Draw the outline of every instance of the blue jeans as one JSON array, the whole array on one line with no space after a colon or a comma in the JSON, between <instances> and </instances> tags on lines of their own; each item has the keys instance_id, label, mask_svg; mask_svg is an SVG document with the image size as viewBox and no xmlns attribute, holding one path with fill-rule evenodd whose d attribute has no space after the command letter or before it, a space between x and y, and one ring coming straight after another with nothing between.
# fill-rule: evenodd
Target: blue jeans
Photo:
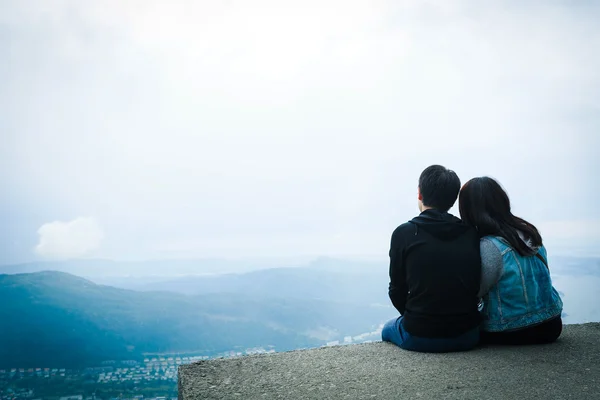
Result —
<instances>
[{"instance_id":1,"label":"blue jeans","mask_svg":"<svg viewBox=\"0 0 600 400\"><path fill-rule=\"evenodd\" d=\"M402 323L403 317L398 317L387 322L384 326L382 332L382 340L393 343L403 349L413 351L422 352L439 353L471 350L479 344L479 327L453 338L427 338L417 337L410 334L405 330Z\"/></svg>"}]
</instances>

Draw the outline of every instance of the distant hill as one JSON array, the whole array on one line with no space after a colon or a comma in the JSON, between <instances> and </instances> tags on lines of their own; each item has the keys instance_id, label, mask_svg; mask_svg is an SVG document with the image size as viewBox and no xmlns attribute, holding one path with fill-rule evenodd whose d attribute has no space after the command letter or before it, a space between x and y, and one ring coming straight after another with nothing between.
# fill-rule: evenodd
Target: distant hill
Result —
<instances>
[{"instance_id":1,"label":"distant hill","mask_svg":"<svg viewBox=\"0 0 600 400\"><path fill-rule=\"evenodd\" d=\"M106 260L76 260L57 262L43 262L5 266L0 266L0 272L9 274L39 272L48 270L65 272L84 277L96 283L127 289L142 291L168 291L191 295L225 293L233 293L262 296L307 299L318 299L365 304L390 304L387 296L388 274L388 261L381 262L339 259L322 257L299 265L290 264L282 265L272 261L261 263L257 261L199 260L183 260L135 262L118 262Z\"/></svg>"},{"instance_id":2,"label":"distant hill","mask_svg":"<svg viewBox=\"0 0 600 400\"><path fill-rule=\"evenodd\" d=\"M205 274L243 272L267 268L297 266L307 262L307 260L288 260L290 261L253 259L245 260L211 259L181 260L183 259L165 260L133 261L117 261L101 259L76 259L61 261L45 261L8 265L0 265L0 274L32 273L50 270L69 273L87 277L114 276L129 276L142 277L172 275Z\"/></svg>"},{"instance_id":3,"label":"distant hill","mask_svg":"<svg viewBox=\"0 0 600 400\"><path fill-rule=\"evenodd\" d=\"M276 298L247 292L214 294L195 296L158 291L140 292L99 285L70 274L58 272L40 272L28 274L0 275L0 320L3 326L0 332L0 367L69 367L89 365L108 359L135 359L147 352L203 352L207 354L239 348L273 345L278 350L318 346L327 340L338 339L345 335L357 335L371 330L396 313L391 308L312 299Z\"/></svg>"},{"instance_id":4,"label":"distant hill","mask_svg":"<svg viewBox=\"0 0 600 400\"><path fill-rule=\"evenodd\" d=\"M280 268L268 269L240 274L227 274L211 276L191 276L140 285L136 289L148 291L164 290L187 294L238 293L253 295L302 299L316 299L365 304L388 304L387 286L389 282L387 265L370 269L338 271L326 268L307 267L303 268Z\"/></svg>"}]
</instances>

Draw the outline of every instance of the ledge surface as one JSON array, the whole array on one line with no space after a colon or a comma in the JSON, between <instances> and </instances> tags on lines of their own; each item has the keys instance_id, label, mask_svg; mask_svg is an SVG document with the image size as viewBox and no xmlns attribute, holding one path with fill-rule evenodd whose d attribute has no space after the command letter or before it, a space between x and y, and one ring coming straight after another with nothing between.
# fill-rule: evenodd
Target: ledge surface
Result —
<instances>
[{"instance_id":1,"label":"ledge surface","mask_svg":"<svg viewBox=\"0 0 600 400\"><path fill-rule=\"evenodd\" d=\"M456 399L600 399L600 322L580 325L566 325L561 338L555 344L534 346L490 346L463 353L427 354L404 351L391 344L380 342L365 344L331 347L264 355L256 355L230 359L207 360L179 367L179 400L206 399Z\"/></svg>"}]
</instances>

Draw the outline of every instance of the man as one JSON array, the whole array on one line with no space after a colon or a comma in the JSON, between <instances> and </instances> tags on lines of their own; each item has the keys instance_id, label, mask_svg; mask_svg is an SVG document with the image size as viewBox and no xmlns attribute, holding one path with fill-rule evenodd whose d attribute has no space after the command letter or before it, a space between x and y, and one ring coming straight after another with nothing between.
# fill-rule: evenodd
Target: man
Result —
<instances>
[{"instance_id":1,"label":"man","mask_svg":"<svg viewBox=\"0 0 600 400\"><path fill-rule=\"evenodd\" d=\"M400 226L393 232L390 251L390 274L389 297L401 316L388 322L383 328L382 339L393 343L404 349L425 352L444 352L468 350L478 345L480 316L478 310L478 293L480 285L481 267L478 232L447 212L457 200L461 184L455 172L437 164L424 169L419 179L418 194L419 216Z\"/></svg>"}]
</instances>

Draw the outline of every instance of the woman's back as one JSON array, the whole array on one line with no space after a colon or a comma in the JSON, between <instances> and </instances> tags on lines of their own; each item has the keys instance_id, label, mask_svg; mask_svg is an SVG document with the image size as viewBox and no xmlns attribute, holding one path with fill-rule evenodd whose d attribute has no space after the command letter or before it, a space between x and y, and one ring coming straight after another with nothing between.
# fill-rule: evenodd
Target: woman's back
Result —
<instances>
[{"instance_id":1,"label":"woman's back","mask_svg":"<svg viewBox=\"0 0 600 400\"><path fill-rule=\"evenodd\" d=\"M552 285L550 273L547 264L547 254L544 245L538 248L537 255L529 256L524 256L514 249L504 238L497 236L487 236L481 239L481 250L483 275L481 292L484 301L482 329L486 331L496 332L520 329L538 324L561 315L563 304L557 291Z\"/></svg>"}]
</instances>

